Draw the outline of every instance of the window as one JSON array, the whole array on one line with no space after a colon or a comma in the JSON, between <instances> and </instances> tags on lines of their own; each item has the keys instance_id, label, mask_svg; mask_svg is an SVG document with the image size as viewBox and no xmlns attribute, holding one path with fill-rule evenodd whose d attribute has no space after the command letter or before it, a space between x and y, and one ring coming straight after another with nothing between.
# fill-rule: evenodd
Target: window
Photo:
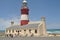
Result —
<instances>
[{"instance_id":1,"label":"window","mask_svg":"<svg viewBox=\"0 0 60 40\"><path fill-rule=\"evenodd\" d=\"M19 32L19 30L16 30L16 32Z\"/></svg>"},{"instance_id":2,"label":"window","mask_svg":"<svg viewBox=\"0 0 60 40\"><path fill-rule=\"evenodd\" d=\"M35 33L37 33L37 29L35 29Z\"/></svg>"},{"instance_id":3,"label":"window","mask_svg":"<svg viewBox=\"0 0 60 40\"><path fill-rule=\"evenodd\" d=\"M19 31L18 32L19 34Z\"/></svg>"},{"instance_id":4,"label":"window","mask_svg":"<svg viewBox=\"0 0 60 40\"><path fill-rule=\"evenodd\" d=\"M14 33L14 30L11 31Z\"/></svg>"},{"instance_id":5,"label":"window","mask_svg":"<svg viewBox=\"0 0 60 40\"><path fill-rule=\"evenodd\" d=\"M17 30L16 31L17 33Z\"/></svg>"},{"instance_id":6,"label":"window","mask_svg":"<svg viewBox=\"0 0 60 40\"><path fill-rule=\"evenodd\" d=\"M31 33L31 29L29 29L30 34Z\"/></svg>"},{"instance_id":7,"label":"window","mask_svg":"<svg viewBox=\"0 0 60 40\"><path fill-rule=\"evenodd\" d=\"M26 31L25 29L24 31Z\"/></svg>"}]
</instances>

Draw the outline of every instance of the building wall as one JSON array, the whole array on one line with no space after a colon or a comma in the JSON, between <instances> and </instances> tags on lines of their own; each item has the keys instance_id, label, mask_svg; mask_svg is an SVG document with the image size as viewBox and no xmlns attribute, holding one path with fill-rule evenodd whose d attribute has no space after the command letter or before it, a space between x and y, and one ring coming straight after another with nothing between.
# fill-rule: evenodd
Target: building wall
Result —
<instances>
[{"instance_id":1,"label":"building wall","mask_svg":"<svg viewBox=\"0 0 60 40\"><path fill-rule=\"evenodd\" d=\"M42 20L38 26L38 32L40 36L48 36L46 29L46 25L45 21Z\"/></svg>"},{"instance_id":2,"label":"building wall","mask_svg":"<svg viewBox=\"0 0 60 40\"><path fill-rule=\"evenodd\" d=\"M21 36L28 36L26 37L31 36L39 36L38 31L37 29L24 29L18 30L14 30L10 29L12 30L6 30L5 34L9 34L8 35L12 34L14 36L18 35ZM35 33L35 30L37 30L37 33ZM29 32L29 30L30 30L30 31ZM18 33L18 31L19 31L19 32Z\"/></svg>"},{"instance_id":3,"label":"building wall","mask_svg":"<svg viewBox=\"0 0 60 40\"><path fill-rule=\"evenodd\" d=\"M15 35L19 35L19 36L36 36L37 38L38 36L48 36L47 32L46 32L46 22L45 22L45 17L42 17L39 25L37 26L37 29L34 29L34 28L28 28L28 29L24 29L24 28L22 29L20 28L20 30L17 29L18 30L14 29L14 32L13 29L11 29L9 30L9 29L8 30L6 28L7 31L6 34L12 34L14 37ZM37 30L37 33L35 33L35 30ZM31 30L29 31L29 30ZM21 30L21 31L20 30ZM30 32L31 31L31 32Z\"/></svg>"}]
</instances>

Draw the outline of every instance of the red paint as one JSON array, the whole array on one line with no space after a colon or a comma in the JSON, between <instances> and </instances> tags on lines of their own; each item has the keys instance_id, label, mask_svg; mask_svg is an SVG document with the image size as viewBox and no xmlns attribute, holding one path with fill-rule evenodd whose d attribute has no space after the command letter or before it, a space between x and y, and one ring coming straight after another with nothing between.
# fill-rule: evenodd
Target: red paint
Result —
<instances>
[{"instance_id":1,"label":"red paint","mask_svg":"<svg viewBox=\"0 0 60 40\"><path fill-rule=\"evenodd\" d=\"M23 5L21 9L21 15L27 15L25 16L29 15L29 10L26 3L23 3ZM24 25L28 24L29 20L25 19L26 20L21 20L21 26ZM25 5L24 6L24 4L25 4ZM24 18L25 18L25 17L24 16ZM23 19L23 18L22 17L22 19Z\"/></svg>"},{"instance_id":2,"label":"red paint","mask_svg":"<svg viewBox=\"0 0 60 40\"><path fill-rule=\"evenodd\" d=\"M24 8L22 9L21 10L21 14L27 14L28 16L29 9L28 8Z\"/></svg>"},{"instance_id":3,"label":"red paint","mask_svg":"<svg viewBox=\"0 0 60 40\"><path fill-rule=\"evenodd\" d=\"M29 20L21 20L21 26L24 25L28 24Z\"/></svg>"},{"instance_id":4,"label":"red paint","mask_svg":"<svg viewBox=\"0 0 60 40\"><path fill-rule=\"evenodd\" d=\"M29 11L29 9L27 8L22 8L21 11L21 15L28 15ZM21 26L24 25L28 24L29 20L21 20Z\"/></svg>"}]
</instances>

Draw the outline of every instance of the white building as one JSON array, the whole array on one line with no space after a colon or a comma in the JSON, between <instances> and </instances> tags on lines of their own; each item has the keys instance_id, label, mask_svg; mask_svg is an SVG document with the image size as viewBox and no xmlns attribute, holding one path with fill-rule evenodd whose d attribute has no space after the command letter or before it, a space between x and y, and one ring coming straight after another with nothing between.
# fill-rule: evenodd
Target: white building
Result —
<instances>
[{"instance_id":1,"label":"white building","mask_svg":"<svg viewBox=\"0 0 60 40\"><path fill-rule=\"evenodd\" d=\"M46 28L45 17L43 17L42 16L41 21L37 22L29 22L29 24L21 26L19 25L11 25L10 27L6 28L5 34L8 36L18 36L16 35L24 37L25 36L29 37L30 36L38 37L41 36L47 36ZM13 22L10 23L13 24Z\"/></svg>"}]
</instances>

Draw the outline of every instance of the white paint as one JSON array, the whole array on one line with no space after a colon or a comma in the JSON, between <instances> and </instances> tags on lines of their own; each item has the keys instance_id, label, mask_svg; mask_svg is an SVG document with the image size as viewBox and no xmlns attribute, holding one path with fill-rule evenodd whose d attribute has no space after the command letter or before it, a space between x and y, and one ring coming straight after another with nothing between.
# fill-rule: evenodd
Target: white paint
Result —
<instances>
[{"instance_id":1,"label":"white paint","mask_svg":"<svg viewBox=\"0 0 60 40\"><path fill-rule=\"evenodd\" d=\"M29 20L28 15L21 15L21 20Z\"/></svg>"}]
</instances>

